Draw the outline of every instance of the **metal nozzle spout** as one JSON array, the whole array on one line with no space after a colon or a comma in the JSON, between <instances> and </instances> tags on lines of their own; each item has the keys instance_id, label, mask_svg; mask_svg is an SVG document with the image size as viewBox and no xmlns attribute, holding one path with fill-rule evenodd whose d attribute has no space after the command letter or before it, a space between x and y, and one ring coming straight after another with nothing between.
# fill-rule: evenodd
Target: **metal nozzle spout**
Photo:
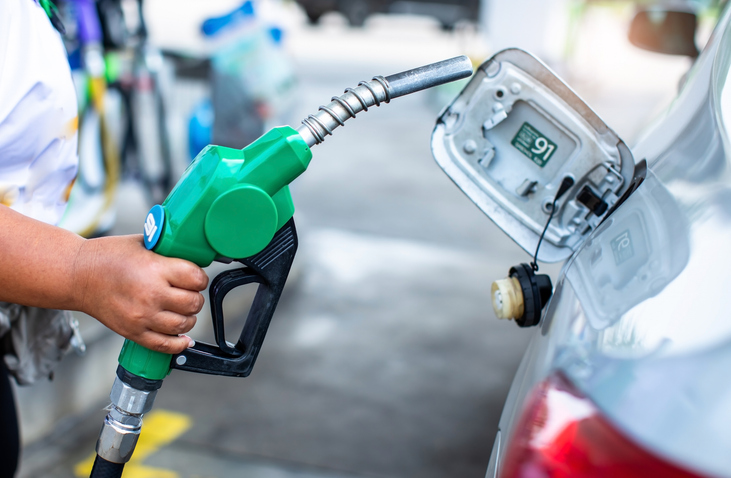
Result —
<instances>
[{"instance_id":1,"label":"metal nozzle spout","mask_svg":"<svg viewBox=\"0 0 731 478\"><path fill-rule=\"evenodd\" d=\"M467 56L460 56L399 73L385 77L385 79L389 86L391 98L395 98L454 81L468 77L472 74L473 70L471 62Z\"/></svg>"},{"instance_id":2,"label":"metal nozzle spout","mask_svg":"<svg viewBox=\"0 0 731 478\"><path fill-rule=\"evenodd\" d=\"M368 111L369 107L387 103L392 99L429 88L468 77L472 74L473 70L471 62L467 56L460 56L385 77L377 76L367 82L360 82L356 88L347 88L341 97L333 97L328 105L320 107L316 114L308 116L302 123L297 130L309 146L323 142L326 136L332 134L333 130L339 126L343 126L345 121L356 116L361 111Z\"/></svg>"}]
</instances>

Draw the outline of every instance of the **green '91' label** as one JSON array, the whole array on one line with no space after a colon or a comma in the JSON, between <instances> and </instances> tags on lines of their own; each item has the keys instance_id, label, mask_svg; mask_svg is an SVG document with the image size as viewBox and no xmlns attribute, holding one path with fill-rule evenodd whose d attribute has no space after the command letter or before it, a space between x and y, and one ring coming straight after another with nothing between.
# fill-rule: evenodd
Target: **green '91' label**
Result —
<instances>
[{"instance_id":1,"label":"green '91' label","mask_svg":"<svg viewBox=\"0 0 731 478\"><path fill-rule=\"evenodd\" d=\"M527 122L525 122L511 142L512 145L539 166L544 167L552 156L556 150L556 144L549 140L541 133Z\"/></svg>"}]
</instances>

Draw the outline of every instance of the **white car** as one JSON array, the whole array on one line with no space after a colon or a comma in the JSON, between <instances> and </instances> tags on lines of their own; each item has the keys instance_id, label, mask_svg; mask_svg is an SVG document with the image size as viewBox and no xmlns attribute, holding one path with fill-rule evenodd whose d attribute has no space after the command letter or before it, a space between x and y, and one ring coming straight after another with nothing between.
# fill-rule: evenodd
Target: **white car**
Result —
<instances>
[{"instance_id":1,"label":"white car","mask_svg":"<svg viewBox=\"0 0 731 478\"><path fill-rule=\"evenodd\" d=\"M514 267L509 278L493 287L493 300L498 312L514 318L533 335L505 403L486 477L652 477L731 476L731 76L731 9L726 7L713 34L686 77L676 100L636 146L628 148L607 125L540 61L520 50L505 50L483 64L457 99L440 115L431 143L436 160L457 185L498 225L529 253L546 262L565 261L551 298L551 286L528 265ZM657 12L644 16L646 24L653 18L688 19L687 12ZM660 40L678 40L661 31ZM685 55L696 52L685 43Z\"/></svg>"}]
</instances>

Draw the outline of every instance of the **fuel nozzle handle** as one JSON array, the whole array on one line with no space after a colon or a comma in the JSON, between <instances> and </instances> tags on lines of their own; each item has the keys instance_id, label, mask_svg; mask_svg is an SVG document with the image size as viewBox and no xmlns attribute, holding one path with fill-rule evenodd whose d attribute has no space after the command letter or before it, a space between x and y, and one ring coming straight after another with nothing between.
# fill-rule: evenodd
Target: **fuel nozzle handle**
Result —
<instances>
[{"instance_id":1,"label":"fuel nozzle handle","mask_svg":"<svg viewBox=\"0 0 731 478\"><path fill-rule=\"evenodd\" d=\"M333 130L339 126L343 126L345 121L356 116L360 111L368 111L369 107L387 103L392 99L436 86L468 77L474 72L469 57L463 56L453 58L385 77L377 76L369 81L361 81L356 88L347 88L344 94L338 97L333 97L328 105L320 106L318 112L303 120L297 131L310 147L323 142L326 136L332 134Z\"/></svg>"}]
</instances>

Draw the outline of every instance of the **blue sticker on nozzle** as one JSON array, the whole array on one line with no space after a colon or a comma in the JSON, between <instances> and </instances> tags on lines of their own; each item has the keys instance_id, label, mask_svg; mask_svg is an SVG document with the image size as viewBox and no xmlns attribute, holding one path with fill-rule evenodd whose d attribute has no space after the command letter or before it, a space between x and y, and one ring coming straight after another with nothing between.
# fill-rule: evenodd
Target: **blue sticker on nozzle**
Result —
<instances>
[{"instance_id":1,"label":"blue sticker on nozzle","mask_svg":"<svg viewBox=\"0 0 731 478\"><path fill-rule=\"evenodd\" d=\"M144 226L144 239L145 245L148 250L152 250L159 240L163 227L165 216L165 209L160 205L155 205L150 210L146 218Z\"/></svg>"}]
</instances>

